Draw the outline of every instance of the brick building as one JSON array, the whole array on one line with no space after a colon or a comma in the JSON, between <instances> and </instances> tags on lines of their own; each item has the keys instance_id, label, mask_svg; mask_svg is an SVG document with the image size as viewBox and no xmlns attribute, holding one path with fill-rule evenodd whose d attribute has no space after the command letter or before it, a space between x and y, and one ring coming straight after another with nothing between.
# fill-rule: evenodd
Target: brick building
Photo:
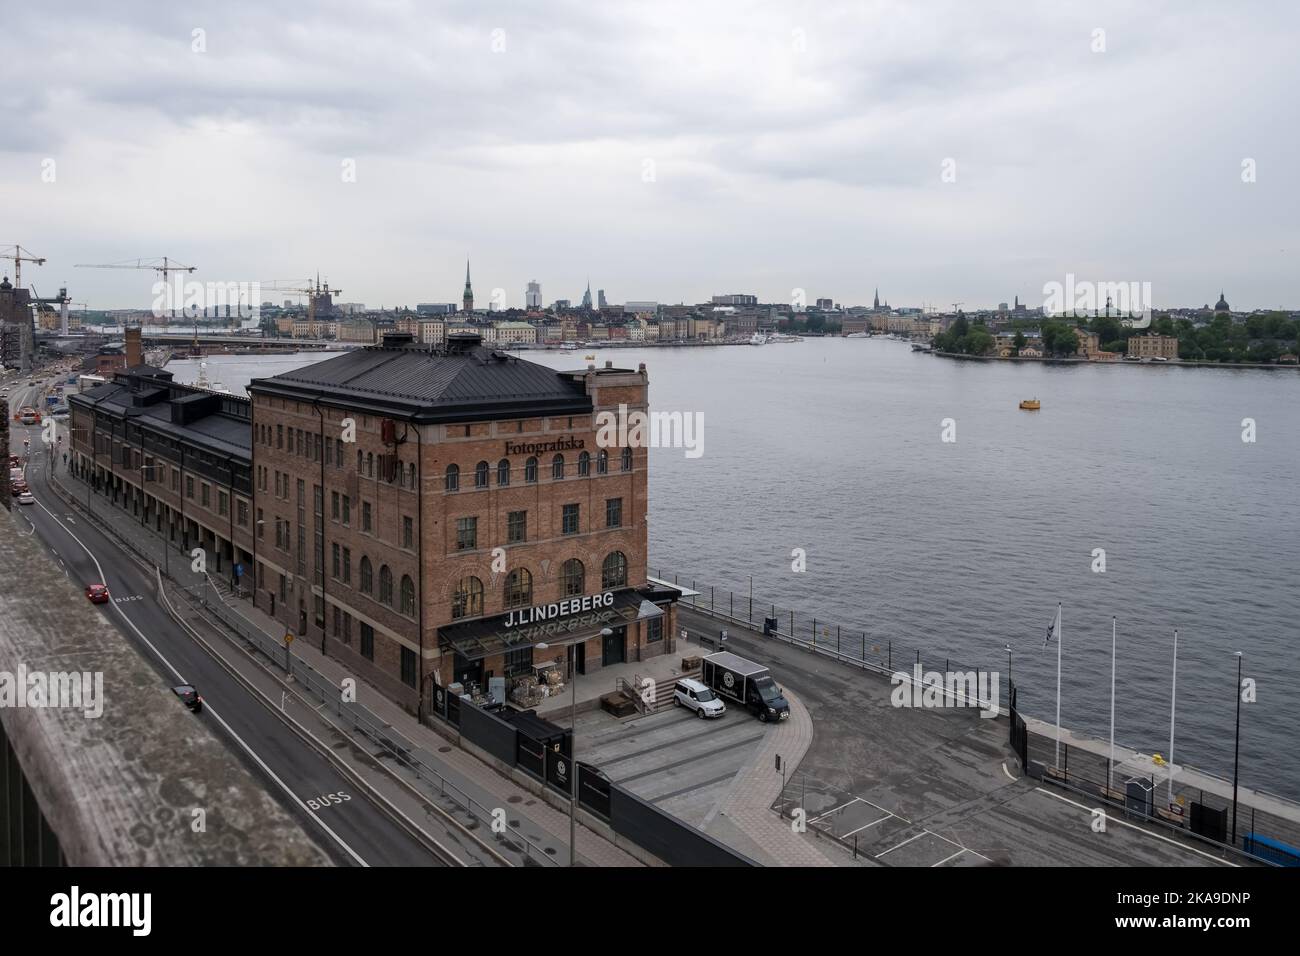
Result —
<instances>
[{"instance_id":1,"label":"brick building","mask_svg":"<svg viewBox=\"0 0 1300 956\"><path fill-rule=\"evenodd\" d=\"M1127 345L1127 355L1131 357L1144 358L1158 357L1171 360L1178 360L1178 341L1176 337L1151 333L1129 337Z\"/></svg>"},{"instance_id":2,"label":"brick building","mask_svg":"<svg viewBox=\"0 0 1300 956\"><path fill-rule=\"evenodd\" d=\"M597 414L647 409L646 372L607 368L562 373L483 347L480 335L450 335L445 349L420 348L404 336L278 376L253 381L251 462L258 524L255 559L257 604L413 710L423 709L435 686L486 686L491 677L513 677L532 672L535 645L547 643L545 657L579 673L672 651L677 592L647 584L647 449L597 446Z\"/></svg>"}]
</instances>

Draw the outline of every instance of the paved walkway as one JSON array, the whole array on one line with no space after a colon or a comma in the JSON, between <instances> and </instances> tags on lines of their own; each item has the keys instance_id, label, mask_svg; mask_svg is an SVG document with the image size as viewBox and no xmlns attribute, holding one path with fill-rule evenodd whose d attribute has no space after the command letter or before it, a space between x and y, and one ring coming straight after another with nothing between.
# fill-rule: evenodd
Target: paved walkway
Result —
<instances>
[{"instance_id":1,"label":"paved walkway","mask_svg":"<svg viewBox=\"0 0 1300 956\"><path fill-rule=\"evenodd\" d=\"M715 811L704 823L703 829L717 839L745 852L757 861L766 865L807 866L834 866L848 861L829 858L806 836L794 832L790 821L781 819L772 808L782 789L783 776L775 768L775 756L780 755L788 774L797 766L812 742L813 726L811 717L802 702L787 689L783 689L791 711L789 719L770 728L747 766L740 771Z\"/></svg>"},{"instance_id":2,"label":"paved walkway","mask_svg":"<svg viewBox=\"0 0 1300 956\"><path fill-rule=\"evenodd\" d=\"M569 857L569 816L519 786L416 719L364 681L358 681L358 702L416 746L418 758L483 806L506 808L508 817L528 839L538 845L548 858L565 864ZM187 590L197 593L205 586L203 577L190 571L187 557L173 550L164 563L161 539L132 515L100 495L85 496L85 486L60 471L55 478L83 512L89 499L91 513L139 554L161 566L166 563L174 580ZM578 863L593 866L640 866L637 860L596 833L580 826ZM322 677L338 686L343 678L358 676L305 641L296 641L292 647L293 658L312 666ZM216 585L225 601L277 643L283 634L283 626L247 601L233 597L225 583ZM372 745L361 735L352 735L357 745L370 752ZM314 708L319 705L303 691L303 702Z\"/></svg>"}]
</instances>

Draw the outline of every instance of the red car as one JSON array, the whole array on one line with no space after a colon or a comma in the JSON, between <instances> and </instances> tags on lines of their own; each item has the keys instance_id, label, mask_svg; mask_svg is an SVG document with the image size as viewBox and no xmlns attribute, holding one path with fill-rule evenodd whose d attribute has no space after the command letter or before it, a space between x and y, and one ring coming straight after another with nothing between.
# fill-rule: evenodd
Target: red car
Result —
<instances>
[{"instance_id":1,"label":"red car","mask_svg":"<svg viewBox=\"0 0 1300 956\"><path fill-rule=\"evenodd\" d=\"M97 604L107 603L110 599L109 591L105 585L101 584L91 584L86 587L85 592L87 597L92 603Z\"/></svg>"},{"instance_id":2,"label":"red car","mask_svg":"<svg viewBox=\"0 0 1300 956\"><path fill-rule=\"evenodd\" d=\"M22 494L30 491L27 480L19 479L11 482L11 496L16 497Z\"/></svg>"}]
</instances>

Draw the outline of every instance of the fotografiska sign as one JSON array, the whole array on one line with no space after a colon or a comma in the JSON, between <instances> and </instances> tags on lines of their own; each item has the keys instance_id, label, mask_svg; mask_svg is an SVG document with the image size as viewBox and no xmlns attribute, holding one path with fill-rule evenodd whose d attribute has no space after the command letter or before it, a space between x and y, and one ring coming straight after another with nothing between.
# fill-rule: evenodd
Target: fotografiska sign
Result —
<instances>
[{"instance_id":1,"label":"fotografiska sign","mask_svg":"<svg viewBox=\"0 0 1300 956\"><path fill-rule=\"evenodd\" d=\"M568 437L550 441L513 443L509 441L505 442L505 454L509 455L518 454L538 454L571 450L579 450L585 448L585 440L580 438Z\"/></svg>"}]
</instances>

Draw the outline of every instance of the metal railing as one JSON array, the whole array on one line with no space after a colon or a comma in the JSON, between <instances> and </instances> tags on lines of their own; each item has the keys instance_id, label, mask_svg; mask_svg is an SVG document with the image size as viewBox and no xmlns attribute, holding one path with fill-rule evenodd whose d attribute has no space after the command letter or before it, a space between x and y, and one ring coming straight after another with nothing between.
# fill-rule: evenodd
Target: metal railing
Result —
<instances>
[{"instance_id":1,"label":"metal railing","mask_svg":"<svg viewBox=\"0 0 1300 956\"><path fill-rule=\"evenodd\" d=\"M500 826L490 807L486 807L446 778L419 756L416 746L362 704L344 701L342 689L326 678L279 640L273 638L224 600L220 590L205 574L203 583L186 585L172 576L167 577L185 594L187 602L198 611L210 614L280 669L288 673L326 706L325 714L332 714L345 724L348 730L360 733L420 779L493 832ZM113 526L114 515L103 515L77 498L59 481L51 475L50 479L78 507L114 533L114 537L143 559L157 567L159 558L134 539L134 532L141 529L127 510L109 508L120 513L120 520L129 523L132 534ZM507 823L500 835L505 846L515 843L526 861L539 865L561 865L554 857ZM152 538L157 535L145 526L143 532ZM180 560L181 567L189 568L188 560Z\"/></svg>"},{"instance_id":2,"label":"metal railing","mask_svg":"<svg viewBox=\"0 0 1300 956\"><path fill-rule=\"evenodd\" d=\"M358 732L389 756L458 807L494 832L501 824L496 822L492 808L483 805L432 767L420 756L419 748L391 725L357 702L344 700L344 691L281 642L271 637L225 601L223 597L207 601L205 610L288 674L320 701L326 709L316 711L337 717L347 732ZM517 843L526 859L544 865L559 865L557 860L515 828L506 824L502 835L507 843ZM182 588L191 602L197 600L191 588Z\"/></svg>"}]
</instances>

